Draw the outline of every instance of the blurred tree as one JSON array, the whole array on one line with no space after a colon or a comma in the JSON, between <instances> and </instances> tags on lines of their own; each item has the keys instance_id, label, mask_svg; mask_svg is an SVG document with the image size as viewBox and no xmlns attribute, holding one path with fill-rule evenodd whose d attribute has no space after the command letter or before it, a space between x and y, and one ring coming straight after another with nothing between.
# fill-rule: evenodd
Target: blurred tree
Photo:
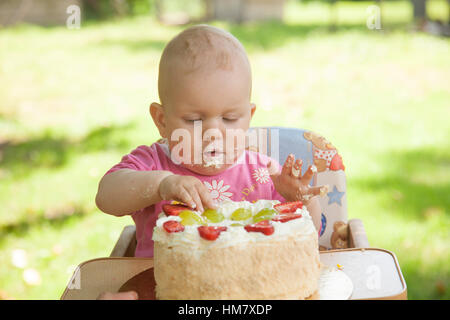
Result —
<instances>
[{"instance_id":1,"label":"blurred tree","mask_svg":"<svg viewBox=\"0 0 450 320\"><path fill-rule=\"evenodd\" d=\"M123 16L129 13L129 6L127 2L127 0L111 0L111 4L114 10L117 15Z\"/></svg>"},{"instance_id":2,"label":"blurred tree","mask_svg":"<svg viewBox=\"0 0 450 320\"><path fill-rule=\"evenodd\" d=\"M419 21L424 21L427 19L426 10L426 0L411 0L413 7L413 14L414 20Z\"/></svg>"},{"instance_id":3,"label":"blurred tree","mask_svg":"<svg viewBox=\"0 0 450 320\"><path fill-rule=\"evenodd\" d=\"M120 16L140 14L156 13L157 0L83 0L85 12L88 18L104 18L110 16Z\"/></svg>"}]
</instances>

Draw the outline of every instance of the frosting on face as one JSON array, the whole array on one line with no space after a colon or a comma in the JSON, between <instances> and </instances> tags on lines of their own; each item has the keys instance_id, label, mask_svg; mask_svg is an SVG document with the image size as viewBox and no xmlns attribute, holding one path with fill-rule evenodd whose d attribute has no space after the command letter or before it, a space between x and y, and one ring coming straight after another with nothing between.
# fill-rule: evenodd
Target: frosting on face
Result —
<instances>
[{"instance_id":1,"label":"frosting on face","mask_svg":"<svg viewBox=\"0 0 450 320\"><path fill-rule=\"evenodd\" d=\"M252 218L241 221L234 221L230 219L231 214L238 208L250 209L253 216L261 210L265 208L271 208L280 202L277 200L259 200L254 203L246 201L236 202L229 200L224 200L218 204L217 211L223 214L225 218L221 223L212 223L208 222L208 226L226 226L227 230L220 233L220 235L215 241L209 241L201 238L197 229L199 225L187 225L183 232L169 233L164 230L163 224L170 220L181 221L180 216L166 216L164 212L160 214L155 226L152 239L156 242L160 242L175 247L197 249L208 248L212 246L220 247L224 247L253 242L284 240L288 237L302 238L316 231L311 217L305 206L295 211L303 217L284 222L270 221L274 228L274 233L270 235L266 235L259 232L249 232L243 227L249 224L253 224ZM200 216L201 212L193 211ZM240 227L235 225L240 223Z\"/></svg>"},{"instance_id":2,"label":"frosting on face","mask_svg":"<svg viewBox=\"0 0 450 320\"><path fill-rule=\"evenodd\" d=\"M215 168L218 168L224 164L224 155L223 153L217 156L204 156L204 165L205 167L209 167L211 166Z\"/></svg>"}]
</instances>

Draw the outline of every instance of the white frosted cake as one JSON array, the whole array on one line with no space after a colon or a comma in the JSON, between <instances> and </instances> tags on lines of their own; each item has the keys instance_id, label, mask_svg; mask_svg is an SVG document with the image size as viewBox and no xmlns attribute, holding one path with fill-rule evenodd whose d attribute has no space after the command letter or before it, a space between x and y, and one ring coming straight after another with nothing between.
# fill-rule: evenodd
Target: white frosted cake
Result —
<instances>
[{"instance_id":1,"label":"white frosted cake","mask_svg":"<svg viewBox=\"0 0 450 320\"><path fill-rule=\"evenodd\" d=\"M165 205L158 219L153 234L154 246L154 274L156 282L156 299L305 299L317 291L320 269L317 231L307 210L299 201L280 204L278 200L260 200L255 203L224 201L219 204L216 210L207 209L202 214L179 204Z\"/></svg>"}]
</instances>

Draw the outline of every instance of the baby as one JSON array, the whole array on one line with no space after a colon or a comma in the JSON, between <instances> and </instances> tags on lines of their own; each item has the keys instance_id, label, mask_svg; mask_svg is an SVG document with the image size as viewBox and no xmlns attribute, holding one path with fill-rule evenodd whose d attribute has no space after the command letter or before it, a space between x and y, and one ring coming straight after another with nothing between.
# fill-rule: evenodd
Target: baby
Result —
<instances>
[{"instance_id":1,"label":"baby","mask_svg":"<svg viewBox=\"0 0 450 320\"><path fill-rule=\"evenodd\" d=\"M310 166L302 177L301 172L302 161L290 154L282 167L276 160L262 154L246 150L241 138L248 131L256 106L250 102L252 85L250 64L242 44L231 34L218 28L207 25L197 25L184 30L167 44L160 59L158 86L160 102L150 104L150 114L163 139L149 146L139 146L108 171L100 181L96 201L98 208L104 212L116 216L131 215L136 225L137 246L135 257L153 257L152 232L162 205L173 200L182 202L199 211L209 208L215 208L217 203L226 199L236 201L265 199L278 200L282 202L302 200L306 205L318 230L320 226L320 206L316 196L325 191L320 187L310 187L309 183L316 170L314 166Z\"/></svg>"}]
</instances>

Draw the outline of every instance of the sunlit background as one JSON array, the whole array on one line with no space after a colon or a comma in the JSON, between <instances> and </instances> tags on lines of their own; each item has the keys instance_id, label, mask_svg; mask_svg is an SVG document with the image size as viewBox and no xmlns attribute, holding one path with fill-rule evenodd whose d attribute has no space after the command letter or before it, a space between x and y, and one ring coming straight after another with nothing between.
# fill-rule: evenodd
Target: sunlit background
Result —
<instances>
[{"instance_id":1,"label":"sunlit background","mask_svg":"<svg viewBox=\"0 0 450 320\"><path fill-rule=\"evenodd\" d=\"M238 38L247 50L253 69L253 100L258 106L252 125L297 127L319 132L333 142L342 156L346 167L349 217L362 219L371 246L391 250L396 254L408 287L408 297L414 299L450 299L450 215L450 76L449 5L446 0L382 1L272 1L275 9L247 15L232 7L210 9L212 1L152 0L0 0L0 92L0 299L59 299L75 267L83 261L109 255L123 227L133 222L130 217L118 218L99 212L94 200L100 177L125 154L140 144L150 144L160 138L148 112L149 103L157 100L157 72L159 57L166 43L181 30L192 24L205 22L228 30ZM72 3L80 7L79 18L75 6L66 11Z\"/></svg>"}]
</instances>

